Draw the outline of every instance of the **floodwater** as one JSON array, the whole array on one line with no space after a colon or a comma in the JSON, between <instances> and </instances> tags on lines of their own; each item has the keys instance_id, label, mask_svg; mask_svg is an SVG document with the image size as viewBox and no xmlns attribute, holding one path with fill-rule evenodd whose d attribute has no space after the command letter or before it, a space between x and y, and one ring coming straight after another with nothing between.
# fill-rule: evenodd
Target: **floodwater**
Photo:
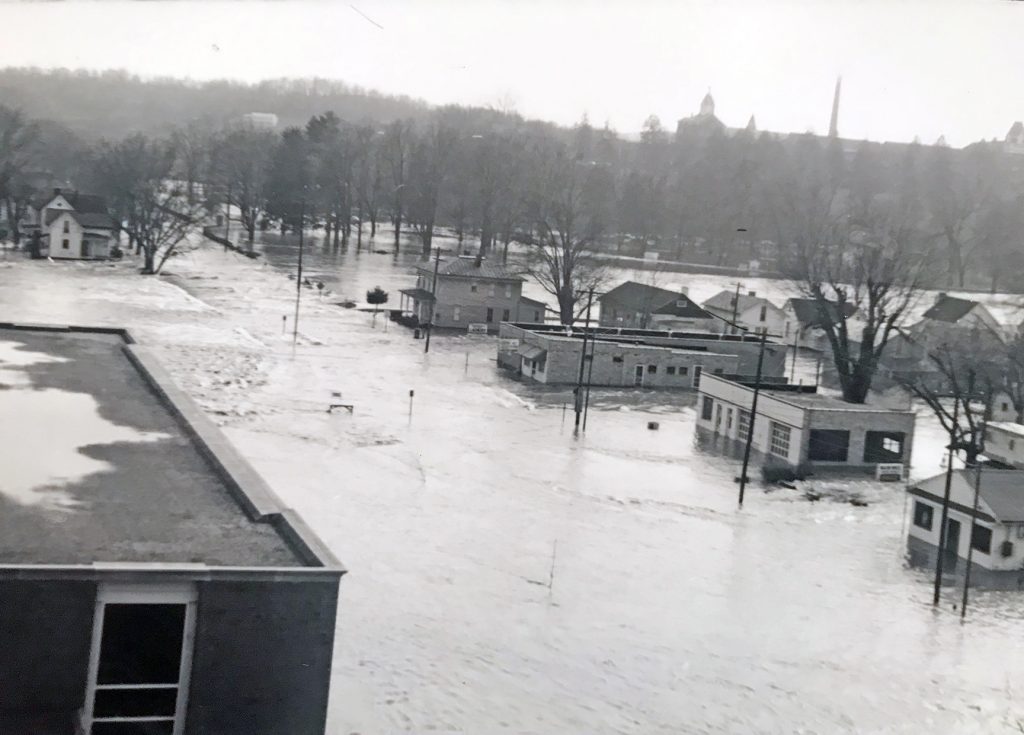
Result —
<instances>
[{"instance_id":1,"label":"floodwater","mask_svg":"<svg viewBox=\"0 0 1024 735\"><path fill-rule=\"evenodd\" d=\"M0 340L0 416L9 418L0 422L0 445L6 458L0 477L0 494L21 504L65 507L75 502L60 487L78 482L90 474L113 469L109 463L89 456L81 451L84 447L121 442L155 441L165 435L139 431L112 423L101 415L96 399L88 394L49 388L35 389L24 368L43 363L66 362L64 358L30 350L17 341Z\"/></svg>"},{"instance_id":2,"label":"floodwater","mask_svg":"<svg viewBox=\"0 0 1024 735\"><path fill-rule=\"evenodd\" d=\"M10 320L126 323L219 424L281 496L301 513L351 571L342 581L329 733L428 731L550 733L1019 733L1024 719L1023 597L1009 592L976 592L966 626L951 607L960 594L947 588L940 608L932 609L929 574L904 565L905 496L898 485L817 480L823 499L811 503L798 491L751 486L743 510L736 504L737 463L712 455L695 441L692 393L595 391L584 436L574 437L568 392L516 383L495 369L493 337L435 334L428 355L407 330L329 303L339 295L357 297L376 284L393 292L410 282L404 261L387 255L309 255L309 272L323 275L334 295L323 299L305 288L297 340L290 333L295 287L287 254L268 251L269 263L253 262L215 248L180 258L167 280L141 278L127 268L19 262L0 272L0 304ZM914 473L923 476L940 470L942 439L933 422L923 421L916 431ZM696 299L725 285L713 277L672 274L688 281ZM325 411L338 394L355 407L353 415ZM56 293L49 301L34 296L42 285ZM851 492L868 501L867 508L849 504Z\"/></svg>"}]
</instances>

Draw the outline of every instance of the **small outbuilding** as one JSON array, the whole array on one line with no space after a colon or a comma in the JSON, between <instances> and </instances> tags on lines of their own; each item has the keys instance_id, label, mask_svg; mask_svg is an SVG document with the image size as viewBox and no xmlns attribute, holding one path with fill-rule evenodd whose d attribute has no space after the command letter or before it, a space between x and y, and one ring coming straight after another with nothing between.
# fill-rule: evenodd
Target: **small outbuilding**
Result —
<instances>
[{"instance_id":1,"label":"small outbuilding","mask_svg":"<svg viewBox=\"0 0 1024 735\"><path fill-rule=\"evenodd\" d=\"M1024 584L1024 471L1015 469L994 469L984 465L979 478L976 469L955 470L952 474L944 544L946 555L944 566L949 573L962 574L970 548L972 563L972 582L979 585L1006 588L1021 588ZM910 561L916 565L931 566L939 549L942 512L947 474L943 473L908 485L907 492L910 505L907 544ZM979 480L978 507L974 509L975 482Z\"/></svg>"}]
</instances>

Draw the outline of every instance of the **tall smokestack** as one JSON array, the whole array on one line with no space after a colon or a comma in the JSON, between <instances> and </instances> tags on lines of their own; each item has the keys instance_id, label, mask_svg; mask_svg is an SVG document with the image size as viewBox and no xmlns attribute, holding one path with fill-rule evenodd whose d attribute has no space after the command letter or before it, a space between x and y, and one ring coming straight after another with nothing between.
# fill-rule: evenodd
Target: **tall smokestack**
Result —
<instances>
[{"instance_id":1,"label":"tall smokestack","mask_svg":"<svg viewBox=\"0 0 1024 735\"><path fill-rule=\"evenodd\" d=\"M838 138L838 119L841 88L841 76L838 76L836 82L829 131L829 137L834 138Z\"/></svg>"}]
</instances>

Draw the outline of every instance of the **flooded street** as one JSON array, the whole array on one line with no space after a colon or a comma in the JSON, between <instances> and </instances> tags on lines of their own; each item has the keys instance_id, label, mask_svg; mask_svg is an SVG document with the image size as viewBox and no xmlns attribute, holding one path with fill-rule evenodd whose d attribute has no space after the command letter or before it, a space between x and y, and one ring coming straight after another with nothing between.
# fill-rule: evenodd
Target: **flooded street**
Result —
<instances>
[{"instance_id":1,"label":"flooded street","mask_svg":"<svg viewBox=\"0 0 1024 735\"><path fill-rule=\"evenodd\" d=\"M929 574L904 567L904 489L891 483L815 481L827 494L813 503L796 490L752 488L742 512L736 506L737 463L711 455L695 441L693 393L594 391L586 435L572 436L571 392L519 384L497 370L493 337L434 334L429 355L407 329L331 303L344 296L362 302L367 289L380 284L396 302L417 254L334 253L313 243L304 267L334 293L324 298L304 289L298 343L292 344L294 247L272 246L255 262L213 246L172 261L166 278L138 277L130 265L0 261L0 307L4 321L125 325L166 364L177 382L209 413L277 492L302 515L350 570L342 581L328 732L333 733L415 731L575 733L1019 733L1024 723L1023 597L1007 592L975 592L966 626L952 608L960 592L947 589L941 609L932 609ZM914 446L914 476L939 473L943 440L936 423L921 414ZM736 279L663 272L657 286L687 285L700 302ZM782 303L784 284L742 278L744 285ZM813 375L814 357L798 360L798 375ZM851 490L869 501L866 508L841 500ZM329 403L352 403L354 412L327 412Z\"/></svg>"}]
</instances>

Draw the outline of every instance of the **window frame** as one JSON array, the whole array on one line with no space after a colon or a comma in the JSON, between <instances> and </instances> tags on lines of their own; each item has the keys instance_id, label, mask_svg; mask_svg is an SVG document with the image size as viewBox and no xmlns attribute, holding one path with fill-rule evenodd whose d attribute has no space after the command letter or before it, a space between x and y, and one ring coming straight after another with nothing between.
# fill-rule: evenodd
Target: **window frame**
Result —
<instances>
[{"instance_id":1,"label":"window frame","mask_svg":"<svg viewBox=\"0 0 1024 735\"><path fill-rule=\"evenodd\" d=\"M927 503L915 499L912 515L912 522L914 526L927 531L932 531L934 526L934 507ZM925 519L927 523L925 526Z\"/></svg>"},{"instance_id":2,"label":"window frame","mask_svg":"<svg viewBox=\"0 0 1024 735\"><path fill-rule=\"evenodd\" d=\"M993 529L979 524L976 522L972 522L970 543L972 548L976 551L987 555L991 555L993 536ZM983 545L978 538L979 531L983 532L981 535L983 536L987 534L987 542Z\"/></svg>"},{"instance_id":3,"label":"window frame","mask_svg":"<svg viewBox=\"0 0 1024 735\"><path fill-rule=\"evenodd\" d=\"M705 421L712 421L714 410L714 399L710 396L704 396L703 398L701 410L701 419Z\"/></svg>"},{"instance_id":4,"label":"window frame","mask_svg":"<svg viewBox=\"0 0 1024 735\"><path fill-rule=\"evenodd\" d=\"M789 425L774 421L770 421L769 432L768 454L777 457L788 460L790 451L792 446L792 429ZM785 452L780 454L783 443L785 446ZM783 432L785 433L784 439Z\"/></svg>"},{"instance_id":5,"label":"window frame","mask_svg":"<svg viewBox=\"0 0 1024 735\"><path fill-rule=\"evenodd\" d=\"M98 586L95 604L88 665L85 701L80 712L80 726L84 733L91 733L94 723L162 722L172 721L172 735L184 735L194 650L198 591L194 583L139 584L117 583L102 583ZM144 684L136 685L98 684L99 666L106 608L107 604L132 605L163 604L184 605L185 611L178 679L177 684ZM136 689L176 689L174 717L94 717L96 690Z\"/></svg>"}]
</instances>

